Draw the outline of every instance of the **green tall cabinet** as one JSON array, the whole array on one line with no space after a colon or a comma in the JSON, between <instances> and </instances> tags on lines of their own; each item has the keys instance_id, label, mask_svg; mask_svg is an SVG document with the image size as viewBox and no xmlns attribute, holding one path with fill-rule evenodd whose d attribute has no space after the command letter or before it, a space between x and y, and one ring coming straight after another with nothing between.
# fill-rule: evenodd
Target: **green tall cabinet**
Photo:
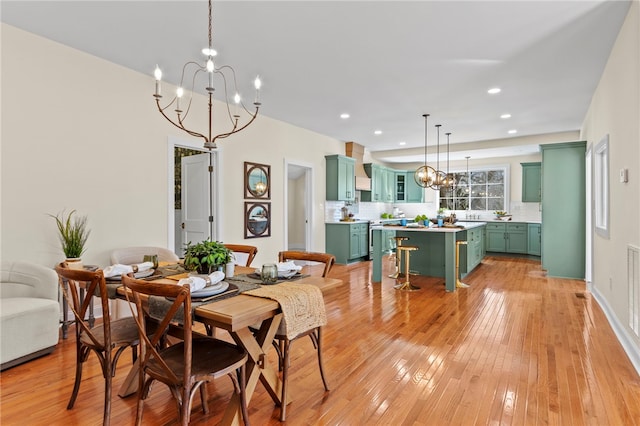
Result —
<instances>
[{"instance_id":1,"label":"green tall cabinet","mask_svg":"<svg viewBox=\"0 0 640 426\"><path fill-rule=\"evenodd\" d=\"M542 153L542 227L541 232L542 242L542 267L547 270L549 276L580 279L584 279L585 265L585 166L586 141L577 142L541 145Z\"/></svg>"},{"instance_id":2,"label":"green tall cabinet","mask_svg":"<svg viewBox=\"0 0 640 426\"><path fill-rule=\"evenodd\" d=\"M355 159L349 157L338 155L325 156L326 162L326 200L339 201L355 201Z\"/></svg>"}]
</instances>

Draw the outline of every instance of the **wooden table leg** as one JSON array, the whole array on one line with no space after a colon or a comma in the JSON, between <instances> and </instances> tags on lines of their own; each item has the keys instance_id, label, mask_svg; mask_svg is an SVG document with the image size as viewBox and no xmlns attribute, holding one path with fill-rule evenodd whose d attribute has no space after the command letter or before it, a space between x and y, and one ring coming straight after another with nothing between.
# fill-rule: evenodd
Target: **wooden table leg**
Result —
<instances>
[{"instance_id":1,"label":"wooden table leg","mask_svg":"<svg viewBox=\"0 0 640 426\"><path fill-rule=\"evenodd\" d=\"M231 334L235 342L247 350L249 357L246 367L246 399L248 404L255 390L258 380L261 381L272 398L277 405L281 405L282 384L276 371L266 360L266 354L270 347L281 320L283 314L278 314L270 320L264 320L260 331L255 337L247 327ZM223 418L220 424L227 425L237 425L241 424L241 417L240 400L239 395L234 393L228 405Z\"/></svg>"},{"instance_id":2,"label":"wooden table leg","mask_svg":"<svg viewBox=\"0 0 640 426\"><path fill-rule=\"evenodd\" d=\"M137 392L139 383L138 378L140 358L139 356L136 361L132 366L126 378L120 388L118 394L119 397L124 398L136 393Z\"/></svg>"}]
</instances>

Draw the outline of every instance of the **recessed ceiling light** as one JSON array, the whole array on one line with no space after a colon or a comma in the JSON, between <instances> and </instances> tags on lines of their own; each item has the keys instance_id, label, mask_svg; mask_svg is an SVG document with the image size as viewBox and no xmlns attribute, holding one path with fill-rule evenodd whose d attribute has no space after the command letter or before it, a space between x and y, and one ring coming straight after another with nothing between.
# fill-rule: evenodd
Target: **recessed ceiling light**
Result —
<instances>
[{"instance_id":1,"label":"recessed ceiling light","mask_svg":"<svg viewBox=\"0 0 640 426\"><path fill-rule=\"evenodd\" d=\"M517 130L516 129L512 129L508 131L508 134L516 134L517 132Z\"/></svg>"},{"instance_id":2,"label":"recessed ceiling light","mask_svg":"<svg viewBox=\"0 0 640 426\"><path fill-rule=\"evenodd\" d=\"M400 144L398 145L402 146L406 145L406 142L404 141L402 141L398 143Z\"/></svg>"},{"instance_id":3,"label":"recessed ceiling light","mask_svg":"<svg viewBox=\"0 0 640 426\"><path fill-rule=\"evenodd\" d=\"M379 135L383 133L382 132L381 130L375 130L374 133L375 135Z\"/></svg>"},{"instance_id":4,"label":"recessed ceiling light","mask_svg":"<svg viewBox=\"0 0 640 426\"><path fill-rule=\"evenodd\" d=\"M490 88L488 91L489 94L496 94L501 92L501 89L497 87L493 87L495 88Z\"/></svg>"},{"instance_id":5,"label":"recessed ceiling light","mask_svg":"<svg viewBox=\"0 0 640 426\"><path fill-rule=\"evenodd\" d=\"M347 113L343 113L339 116L341 117L339 118L346 119L350 118L350 115Z\"/></svg>"},{"instance_id":6,"label":"recessed ceiling light","mask_svg":"<svg viewBox=\"0 0 640 426\"><path fill-rule=\"evenodd\" d=\"M504 114L503 114L499 117L502 119L506 119L511 118L511 114L506 113Z\"/></svg>"}]
</instances>

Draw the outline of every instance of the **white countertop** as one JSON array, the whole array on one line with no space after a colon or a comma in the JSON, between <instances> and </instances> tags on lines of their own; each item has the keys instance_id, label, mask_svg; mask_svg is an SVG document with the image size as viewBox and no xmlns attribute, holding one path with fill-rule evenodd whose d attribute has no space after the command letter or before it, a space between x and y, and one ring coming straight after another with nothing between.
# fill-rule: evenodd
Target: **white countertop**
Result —
<instances>
[{"instance_id":1,"label":"white countertop","mask_svg":"<svg viewBox=\"0 0 640 426\"><path fill-rule=\"evenodd\" d=\"M436 232L443 233L458 232L483 226L487 223L484 222L456 222L456 226L448 227L440 227L434 226L426 227L422 226L418 227L413 227L397 225L386 225L383 227L378 228L380 229L391 229L400 231L421 232Z\"/></svg>"}]
</instances>

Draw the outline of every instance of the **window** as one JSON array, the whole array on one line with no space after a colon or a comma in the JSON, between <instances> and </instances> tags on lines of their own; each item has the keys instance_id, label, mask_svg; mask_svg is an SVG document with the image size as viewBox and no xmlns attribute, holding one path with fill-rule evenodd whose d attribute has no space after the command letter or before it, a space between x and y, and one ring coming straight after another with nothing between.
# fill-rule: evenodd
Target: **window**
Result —
<instances>
[{"instance_id":1,"label":"window","mask_svg":"<svg viewBox=\"0 0 640 426\"><path fill-rule=\"evenodd\" d=\"M609 232L608 228L609 222L609 179L608 175L609 163L609 136L607 135L595 146L594 177L594 190L595 212L595 230L597 234L605 238L609 238Z\"/></svg>"},{"instance_id":2,"label":"window","mask_svg":"<svg viewBox=\"0 0 640 426\"><path fill-rule=\"evenodd\" d=\"M440 190L439 207L451 210L461 210L484 211L506 210L507 202L507 183L508 167L492 167L494 168L472 170L453 173L456 184L453 188L446 190Z\"/></svg>"}]
</instances>

